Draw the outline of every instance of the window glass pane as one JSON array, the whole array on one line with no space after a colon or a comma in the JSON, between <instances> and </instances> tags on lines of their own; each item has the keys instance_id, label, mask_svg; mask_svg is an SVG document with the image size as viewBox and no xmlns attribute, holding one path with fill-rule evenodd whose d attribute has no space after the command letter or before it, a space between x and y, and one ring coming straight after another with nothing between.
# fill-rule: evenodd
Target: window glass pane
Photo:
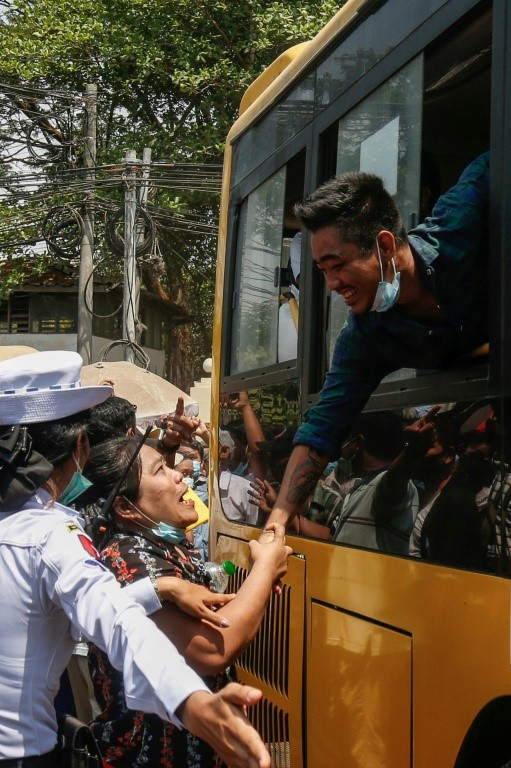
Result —
<instances>
[{"instance_id":1,"label":"window glass pane","mask_svg":"<svg viewBox=\"0 0 511 768\"><path fill-rule=\"evenodd\" d=\"M421 118L423 71L423 56L420 55L349 112L339 121L338 134L337 174L349 171L366 171L383 177L387 189L394 195L407 229L418 222L420 163ZM348 309L340 297L332 295L331 300L328 333L330 360L337 336L348 314Z\"/></svg>"},{"instance_id":2,"label":"window glass pane","mask_svg":"<svg viewBox=\"0 0 511 768\"><path fill-rule=\"evenodd\" d=\"M432 14L436 8L444 4L444 0L417 3L412 6L408 0L389 0L372 14L371 18L365 19L363 24L346 37L341 43L319 66L317 70L316 101L316 110L320 111L351 86L378 63L385 55ZM399 23L392 23L392 19L399 19Z\"/></svg>"},{"instance_id":3,"label":"window glass pane","mask_svg":"<svg viewBox=\"0 0 511 768\"><path fill-rule=\"evenodd\" d=\"M11 333L26 333L29 329L29 296L26 294L13 294L2 306L1 318L2 324L2 332Z\"/></svg>"},{"instance_id":4,"label":"window glass pane","mask_svg":"<svg viewBox=\"0 0 511 768\"><path fill-rule=\"evenodd\" d=\"M423 69L423 56L420 55L386 82L339 121L337 173L358 170L376 174L383 177L387 190L393 194L407 228L413 227L417 222L419 198L421 120Z\"/></svg>"},{"instance_id":5,"label":"window glass pane","mask_svg":"<svg viewBox=\"0 0 511 768\"><path fill-rule=\"evenodd\" d=\"M279 296L279 272L281 258L286 169L282 168L251 194L241 208L236 256L235 294L233 300L233 311L231 373L237 373L277 363L277 340Z\"/></svg>"},{"instance_id":6,"label":"window glass pane","mask_svg":"<svg viewBox=\"0 0 511 768\"><path fill-rule=\"evenodd\" d=\"M94 298L93 334L97 336L109 339L117 339L122 337L122 315L119 306L122 301L122 296L116 296L106 295L102 293L96 292Z\"/></svg>"},{"instance_id":7,"label":"window glass pane","mask_svg":"<svg viewBox=\"0 0 511 768\"><path fill-rule=\"evenodd\" d=\"M299 132L314 116L315 80L315 70L306 77L289 93L261 120L241 137L234 146L233 163L233 179L235 183L247 175L270 155L274 151Z\"/></svg>"},{"instance_id":8,"label":"window glass pane","mask_svg":"<svg viewBox=\"0 0 511 768\"><path fill-rule=\"evenodd\" d=\"M77 329L77 297L63 294L33 294L30 300L30 318L31 332L45 333L49 334L62 333L75 333Z\"/></svg>"},{"instance_id":9,"label":"window glass pane","mask_svg":"<svg viewBox=\"0 0 511 768\"><path fill-rule=\"evenodd\" d=\"M292 450L292 440L301 419L299 386L295 380L286 383L231 394L225 397L220 413L219 450L219 478L220 498L225 516L230 520L260 527L266 521L269 509L265 506L254 503L251 484L255 478L268 481L274 490L279 488L287 461Z\"/></svg>"}]
</instances>

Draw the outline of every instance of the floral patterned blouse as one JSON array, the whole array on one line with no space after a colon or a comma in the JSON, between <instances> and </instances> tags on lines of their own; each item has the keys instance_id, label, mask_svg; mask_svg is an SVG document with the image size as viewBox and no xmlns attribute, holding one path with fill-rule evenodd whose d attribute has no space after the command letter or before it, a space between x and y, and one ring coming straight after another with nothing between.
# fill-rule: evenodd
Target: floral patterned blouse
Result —
<instances>
[{"instance_id":1,"label":"floral patterned blouse","mask_svg":"<svg viewBox=\"0 0 511 768\"><path fill-rule=\"evenodd\" d=\"M125 701L122 674L111 666L105 653L95 646L90 644L89 663L95 694L102 713L90 724L106 764L118 768L226 768L223 762L206 743L185 730L179 729L155 715L127 709ZM167 543L148 533L143 535L116 533L101 554L103 562L111 569L122 586L147 576L153 579L162 576L173 576L197 583L206 583L203 562L198 551L185 540L179 544ZM230 671L205 679L206 684L214 691L220 690L231 678Z\"/></svg>"}]
</instances>

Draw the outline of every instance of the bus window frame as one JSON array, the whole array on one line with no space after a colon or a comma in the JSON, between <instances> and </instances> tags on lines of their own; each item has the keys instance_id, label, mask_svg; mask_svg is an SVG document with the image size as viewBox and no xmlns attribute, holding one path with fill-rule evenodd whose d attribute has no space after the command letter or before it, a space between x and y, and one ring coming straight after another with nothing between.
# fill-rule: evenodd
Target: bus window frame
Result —
<instances>
[{"instance_id":1,"label":"bus window frame","mask_svg":"<svg viewBox=\"0 0 511 768\"><path fill-rule=\"evenodd\" d=\"M511 159L504 151L505 133L494 116L501 110L511 111L511 86L506 89L505 75L492 65L492 85L490 121L490 149L497 162L493 162L490 174L490 200L496 200L495 190L500 190L501 206L493 204L490 208L490 283L501 287L498 302L490 302L489 322L490 339L501 340L498 344L492 343L487 364L455 368L381 384L372 396L368 407L382 409L436 399L450 401L461 384L469 398L478 398L496 394L500 385L506 387L503 374L510 367L502 361L511 359L511 339L502 337L502 326L506 327L511 319L511 307L506 311L505 286L511 286L511 261L492 255L505 252L505 244L511 242L511 216L502 216L502 210L511 210L511 201L504 207L506 170L511 179ZM308 125L275 151L244 178L231 187L231 211L226 243L226 272L233 280L236 239L233 224L239 214L232 215L232 208L240 205L249 193L301 151L306 152L305 196L326 179L321 159L323 137L331 131L341 117L448 30L454 23L483 6L485 0L453 0L447 3L390 51L365 74L313 118ZM313 344L324 328L328 296L314 270L307 241L301 279L313 288L301 297L298 357L294 360L233 375L229 373L229 344L222 349L221 392L257 387L294 378L300 378L303 410L318 400L328 363L323 344ZM502 60L502 51L511 59L511 48L504 36L505 0L493 0L493 47L492 60ZM232 285L224 284L227 298L223 308L223 322L228 331L223 337L231 339ZM304 78L340 44L341 36L312 61L299 78ZM274 107L297 83L296 79L271 104L267 111ZM322 297L321 312L311 311ZM507 375L508 387L511 393L511 377ZM349 23L346 34L350 34L353 25Z\"/></svg>"},{"instance_id":2,"label":"bus window frame","mask_svg":"<svg viewBox=\"0 0 511 768\"><path fill-rule=\"evenodd\" d=\"M229 341L221 349L221 372L222 392L237 391L235 386L244 383L244 387L253 386L263 378L265 382L275 373L275 383L284 376L288 379L297 377L297 361L300 356L300 346L297 359L235 374L230 373L234 281L240 210L241 206L252 192L281 168L288 165L300 152L305 152L305 178L307 178L309 158L308 151L311 128L309 124L236 185L231 187L226 242L224 297L222 320L223 327L230 330L223 336ZM298 333L299 345L303 335L304 315L300 312ZM228 388L232 383L236 385L232 388Z\"/></svg>"}]
</instances>

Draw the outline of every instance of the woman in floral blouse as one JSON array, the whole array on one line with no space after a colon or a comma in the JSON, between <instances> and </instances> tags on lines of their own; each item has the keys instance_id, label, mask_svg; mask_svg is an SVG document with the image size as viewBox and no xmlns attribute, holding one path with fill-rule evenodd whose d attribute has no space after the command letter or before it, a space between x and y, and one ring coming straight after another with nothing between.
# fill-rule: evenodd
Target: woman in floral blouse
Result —
<instances>
[{"instance_id":1,"label":"woman in floral blouse","mask_svg":"<svg viewBox=\"0 0 511 768\"><path fill-rule=\"evenodd\" d=\"M143 577L171 576L200 584L207 584L208 580L200 554L186 539L184 529L198 518L193 503L182 499L187 487L181 474L166 465L157 451L145 445L121 484L113 505L109 528L102 551L102 559L123 586ZM220 629L205 621L201 622L169 603L151 617L167 636L171 638L190 665L205 677L210 688L215 692L231 679L228 667L247 646L256 634L274 583L284 575L291 549L284 544L284 529L276 525L274 541L268 543L250 542L252 567L236 598L221 608L227 626ZM206 743L150 714L128 710L125 704L122 677L98 648L90 647L90 665L95 691L102 713L91 725L106 763L117 768L216 768L224 765ZM136 438L119 438L93 448L87 466L87 476L93 483L99 497L106 497L123 475L138 446Z\"/></svg>"}]
</instances>

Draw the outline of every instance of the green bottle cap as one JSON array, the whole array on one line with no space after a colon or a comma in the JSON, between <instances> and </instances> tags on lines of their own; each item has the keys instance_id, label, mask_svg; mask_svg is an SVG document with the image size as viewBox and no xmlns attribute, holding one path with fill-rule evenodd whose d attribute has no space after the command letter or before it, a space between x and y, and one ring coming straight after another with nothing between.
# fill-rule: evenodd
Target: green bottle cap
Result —
<instances>
[{"instance_id":1,"label":"green bottle cap","mask_svg":"<svg viewBox=\"0 0 511 768\"><path fill-rule=\"evenodd\" d=\"M228 560L223 562L223 568L226 573L230 576L234 575L236 571L236 566L232 561Z\"/></svg>"}]
</instances>

